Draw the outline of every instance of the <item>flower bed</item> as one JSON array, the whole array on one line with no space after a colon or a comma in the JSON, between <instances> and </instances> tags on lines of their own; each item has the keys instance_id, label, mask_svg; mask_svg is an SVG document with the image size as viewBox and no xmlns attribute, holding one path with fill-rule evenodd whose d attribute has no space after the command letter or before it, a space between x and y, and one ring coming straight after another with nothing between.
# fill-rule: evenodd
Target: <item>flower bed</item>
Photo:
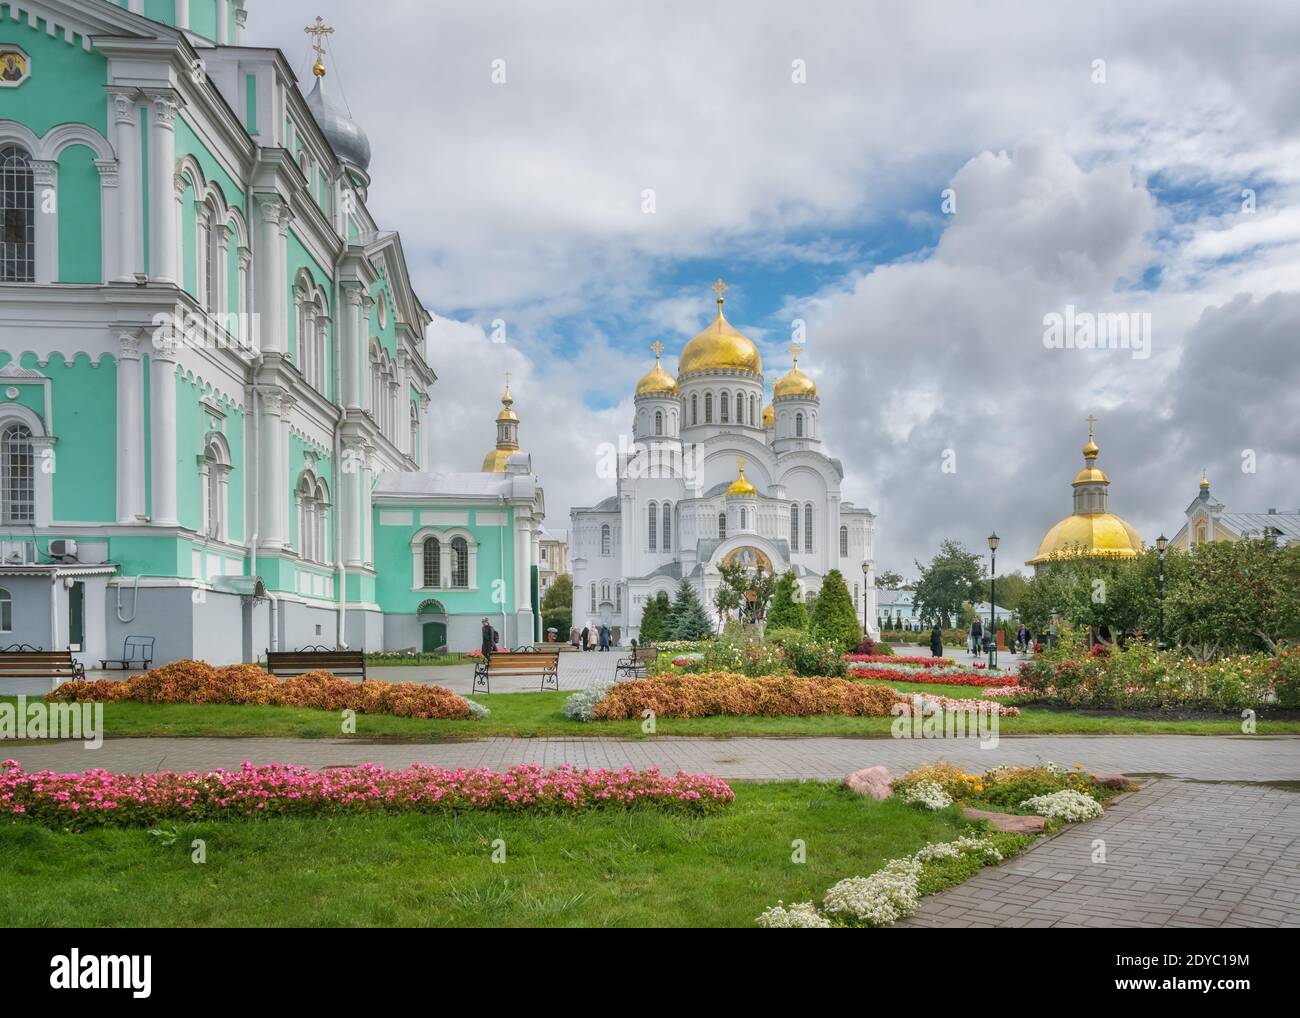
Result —
<instances>
[{"instance_id":1,"label":"flower bed","mask_svg":"<svg viewBox=\"0 0 1300 1018\"><path fill-rule=\"evenodd\" d=\"M442 687L412 683L390 683L374 680L355 682L324 672L311 672L281 681L256 665L246 664L215 667L199 661L181 660L124 680L73 681L62 684L45 698L52 702L136 701L155 704L172 703L251 705L298 707L335 711L350 709L359 713L383 714L424 719L467 719L486 716L489 710Z\"/></svg>"},{"instance_id":2,"label":"flower bed","mask_svg":"<svg viewBox=\"0 0 1300 1018\"><path fill-rule=\"evenodd\" d=\"M593 719L638 719L647 709L660 718L683 718L725 715L746 716L795 717L826 715L885 717L897 714L896 707L916 708L985 712L1010 717L1019 715L1018 708L981 700L963 700L927 694L905 695L885 686L869 685L831 677L763 676L752 678L732 673L716 672L692 675L662 674L615 684L592 706L576 703L577 694L569 698L575 705L571 717L585 720L588 712Z\"/></svg>"},{"instance_id":3,"label":"flower bed","mask_svg":"<svg viewBox=\"0 0 1300 1018\"><path fill-rule=\"evenodd\" d=\"M993 687L1003 685L1015 685L1021 680L1015 675L1000 676L996 673L942 669L927 671L912 671L905 668L871 667L851 667L848 673L851 678L884 681L913 681L934 684Z\"/></svg>"},{"instance_id":4,"label":"flower bed","mask_svg":"<svg viewBox=\"0 0 1300 1018\"><path fill-rule=\"evenodd\" d=\"M915 666L925 668L947 668L954 667L956 663L953 659L942 657L930 657L852 653L843 655L843 659L847 662L867 664L894 664Z\"/></svg>"},{"instance_id":5,"label":"flower bed","mask_svg":"<svg viewBox=\"0 0 1300 1018\"><path fill-rule=\"evenodd\" d=\"M955 803L1003 812L1032 813L1052 817L1056 814L1039 813L1036 803L1041 799L1068 792L1071 797L1080 796L1095 803L1116 794L1117 790L1101 784L1080 766L1070 769L1048 762L1033 766L1000 766L978 774L966 774L958 766L942 761L918 767L893 782L894 791L908 803L918 798L936 800L931 786L937 787Z\"/></svg>"},{"instance_id":6,"label":"flower bed","mask_svg":"<svg viewBox=\"0 0 1300 1018\"><path fill-rule=\"evenodd\" d=\"M537 766L518 766L504 772L415 766L393 771L370 763L321 771L285 764L254 765L246 761L238 770L182 773L116 774L100 769L77 774L24 771L15 760L0 762L0 812L75 830L99 825L146 826L165 820L204 820L270 816L378 812L429 812L449 810L574 811L598 808L631 808L646 805L700 812L717 811L735 798L729 786L717 777L679 773L669 776L652 770L579 770L567 767L546 771Z\"/></svg>"}]
</instances>

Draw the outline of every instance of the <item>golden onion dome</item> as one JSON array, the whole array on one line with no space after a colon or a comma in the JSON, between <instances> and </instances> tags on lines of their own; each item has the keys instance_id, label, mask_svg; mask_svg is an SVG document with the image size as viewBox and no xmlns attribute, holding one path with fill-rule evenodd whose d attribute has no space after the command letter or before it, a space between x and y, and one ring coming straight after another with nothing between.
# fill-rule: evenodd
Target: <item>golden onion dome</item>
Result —
<instances>
[{"instance_id":1,"label":"golden onion dome","mask_svg":"<svg viewBox=\"0 0 1300 1018\"><path fill-rule=\"evenodd\" d=\"M1042 564L1056 558L1094 557L1122 558L1126 559L1138 557L1142 552L1142 540L1136 530L1122 518L1110 513L1088 513L1072 515L1060 521L1048 531L1041 543L1035 556L1027 562L1031 565Z\"/></svg>"},{"instance_id":2,"label":"golden onion dome","mask_svg":"<svg viewBox=\"0 0 1300 1018\"><path fill-rule=\"evenodd\" d=\"M1205 472L1203 470L1203 474L1199 484L1200 491L1208 491L1211 483L1209 482Z\"/></svg>"},{"instance_id":3,"label":"golden onion dome","mask_svg":"<svg viewBox=\"0 0 1300 1018\"><path fill-rule=\"evenodd\" d=\"M737 461L738 467L738 476L728 487L725 493L729 496L755 496L757 492L753 484L746 479L744 473L745 460L742 458Z\"/></svg>"},{"instance_id":4,"label":"golden onion dome","mask_svg":"<svg viewBox=\"0 0 1300 1018\"><path fill-rule=\"evenodd\" d=\"M761 355L753 342L733 327L723 316L723 295L727 286L719 279L713 286L717 295L717 314L715 320L685 346L679 360L679 377L712 370L748 373L762 377Z\"/></svg>"},{"instance_id":5,"label":"golden onion dome","mask_svg":"<svg viewBox=\"0 0 1300 1018\"><path fill-rule=\"evenodd\" d=\"M518 441L519 418L513 410L513 397L509 388L509 376L507 372L504 392L501 398L502 408L496 418L497 440L496 447L488 451L484 458L481 471L487 473L505 473L509 458L521 451Z\"/></svg>"},{"instance_id":6,"label":"golden onion dome","mask_svg":"<svg viewBox=\"0 0 1300 1018\"><path fill-rule=\"evenodd\" d=\"M676 380L661 368L660 355L663 349L663 344L657 341L650 347L655 353L655 366L641 378L637 385L635 396L652 395L665 395L674 396L678 395L678 385Z\"/></svg>"},{"instance_id":7,"label":"golden onion dome","mask_svg":"<svg viewBox=\"0 0 1300 1018\"><path fill-rule=\"evenodd\" d=\"M774 387L774 398L787 397L817 397L817 388L815 382L798 368L798 359L800 347L796 345L791 347L791 352L793 356L793 366L787 374L777 381Z\"/></svg>"},{"instance_id":8,"label":"golden onion dome","mask_svg":"<svg viewBox=\"0 0 1300 1018\"><path fill-rule=\"evenodd\" d=\"M774 427L775 419L774 406L769 404L762 410L762 427L767 428Z\"/></svg>"},{"instance_id":9,"label":"golden onion dome","mask_svg":"<svg viewBox=\"0 0 1300 1018\"><path fill-rule=\"evenodd\" d=\"M1078 472L1071 485L1078 485L1088 483L1109 483L1109 478L1101 469L1094 466L1086 466Z\"/></svg>"},{"instance_id":10,"label":"golden onion dome","mask_svg":"<svg viewBox=\"0 0 1300 1018\"><path fill-rule=\"evenodd\" d=\"M481 470L485 473L505 473L509 458L521 451L517 448L509 449L498 448L489 451L485 456Z\"/></svg>"}]
</instances>

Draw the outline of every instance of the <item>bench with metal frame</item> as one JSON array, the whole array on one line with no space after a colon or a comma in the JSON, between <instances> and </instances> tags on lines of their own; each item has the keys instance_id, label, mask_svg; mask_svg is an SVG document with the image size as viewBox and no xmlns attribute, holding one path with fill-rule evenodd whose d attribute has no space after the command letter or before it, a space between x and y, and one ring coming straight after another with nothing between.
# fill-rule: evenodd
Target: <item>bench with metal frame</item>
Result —
<instances>
[{"instance_id":1,"label":"bench with metal frame","mask_svg":"<svg viewBox=\"0 0 1300 1018\"><path fill-rule=\"evenodd\" d=\"M85 679L84 666L73 657L71 650L50 651L24 644L15 644L0 649L0 678L45 678L51 680L51 689L57 689L62 682Z\"/></svg>"},{"instance_id":2,"label":"bench with metal frame","mask_svg":"<svg viewBox=\"0 0 1300 1018\"><path fill-rule=\"evenodd\" d=\"M540 691L545 691L549 687L558 692L558 650L529 648L516 651L498 651L491 654L487 659L476 662L472 690L490 693L490 678L494 676L512 675L525 676L540 676Z\"/></svg>"},{"instance_id":3,"label":"bench with metal frame","mask_svg":"<svg viewBox=\"0 0 1300 1018\"><path fill-rule=\"evenodd\" d=\"M117 659L101 659L101 668L105 670L114 669L128 670L138 663L144 671L148 671L152 663L156 638L151 636L127 636L124 641L122 657Z\"/></svg>"},{"instance_id":4,"label":"bench with metal frame","mask_svg":"<svg viewBox=\"0 0 1300 1018\"><path fill-rule=\"evenodd\" d=\"M294 676L316 671L326 671L340 677L355 677L364 681L367 677L364 650L342 650L313 645L294 651L266 651L266 668L269 673L278 677Z\"/></svg>"},{"instance_id":5,"label":"bench with metal frame","mask_svg":"<svg viewBox=\"0 0 1300 1018\"><path fill-rule=\"evenodd\" d=\"M615 675L622 674L634 677L643 676L649 663L655 661L658 652L654 646L643 646L636 646L631 655L618 661L615 668Z\"/></svg>"}]
</instances>

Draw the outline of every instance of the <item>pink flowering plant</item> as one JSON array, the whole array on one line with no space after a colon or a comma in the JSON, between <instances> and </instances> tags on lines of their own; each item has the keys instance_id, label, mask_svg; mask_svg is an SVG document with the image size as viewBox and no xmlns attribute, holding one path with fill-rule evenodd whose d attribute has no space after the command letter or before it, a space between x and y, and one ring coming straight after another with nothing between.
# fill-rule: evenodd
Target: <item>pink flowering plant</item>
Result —
<instances>
[{"instance_id":1,"label":"pink flowering plant","mask_svg":"<svg viewBox=\"0 0 1300 1018\"><path fill-rule=\"evenodd\" d=\"M96 768L82 773L26 772L15 759L0 762L0 816L33 820L55 827L82 830L98 826L140 827L168 820L220 820L270 816L451 811L574 812L601 808L628 809L650 807L704 814L721 810L735 798L731 788L718 777L680 772L668 776L656 770L559 768L547 771L536 765L517 766L503 772L480 769L449 769L419 765L393 771L371 763L320 770L280 763L256 765L246 761L236 770L119 774Z\"/></svg>"}]
</instances>

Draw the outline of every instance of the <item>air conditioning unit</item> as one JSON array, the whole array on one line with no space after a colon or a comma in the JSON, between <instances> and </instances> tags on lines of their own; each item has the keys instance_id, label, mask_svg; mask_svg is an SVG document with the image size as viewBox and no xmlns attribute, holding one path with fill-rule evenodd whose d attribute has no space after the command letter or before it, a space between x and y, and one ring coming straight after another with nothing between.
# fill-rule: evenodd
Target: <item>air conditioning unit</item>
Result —
<instances>
[{"instance_id":1,"label":"air conditioning unit","mask_svg":"<svg viewBox=\"0 0 1300 1018\"><path fill-rule=\"evenodd\" d=\"M78 550L76 541L71 539L57 539L49 541L49 554L51 558L67 561L76 559Z\"/></svg>"}]
</instances>

